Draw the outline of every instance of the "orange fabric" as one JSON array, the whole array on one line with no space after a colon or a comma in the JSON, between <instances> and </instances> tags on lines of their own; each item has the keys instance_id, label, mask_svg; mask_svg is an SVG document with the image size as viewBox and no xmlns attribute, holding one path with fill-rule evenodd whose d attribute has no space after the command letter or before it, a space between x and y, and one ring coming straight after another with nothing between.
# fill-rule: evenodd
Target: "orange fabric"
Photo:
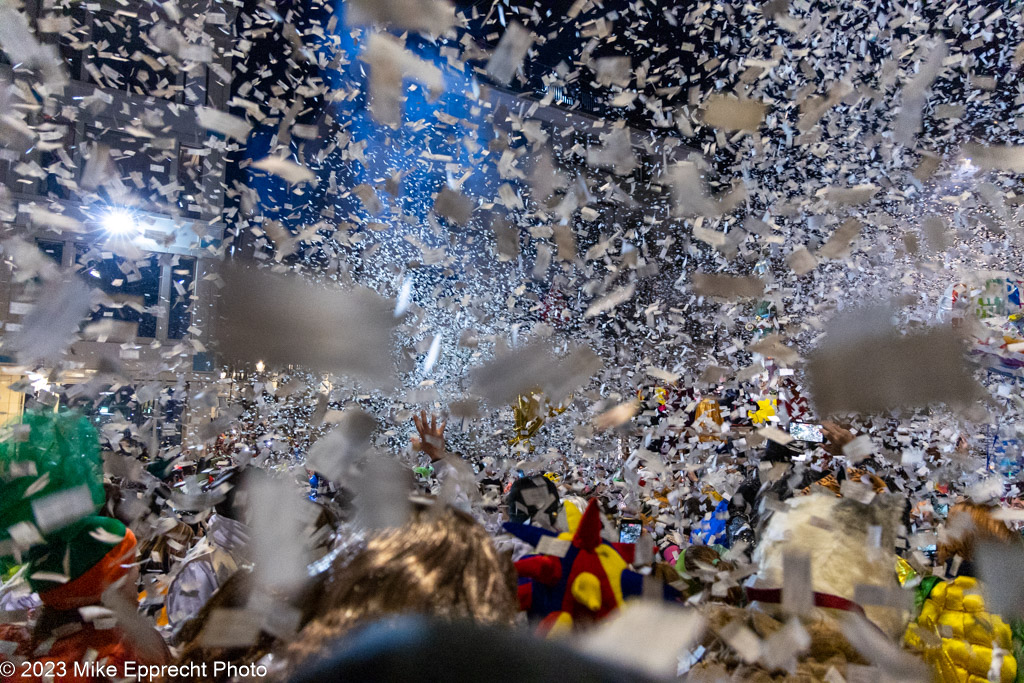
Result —
<instances>
[{"instance_id":1,"label":"orange fabric","mask_svg":"<svg viewBox=\"0 0 1024 683\"><path fill-rule=\"evenodd\" d=\"M25 650L31 640L31 633L25 626L13 624L0 624L0 640L10 642L17 643L20 647L15 651L19 654ZM4 656L0 652L0 662Z\"/></svg>"},{"instance_id":2,"label":"orange fabric","mask_svg":"<svg viewBox=\"0 0 1024 683\"><path fill-rule=\"evenodd\" d=\"M701 418L706 415L720 429L724 421L721 415L720 406L716 400L707 398L700 401L695 410L695 423L701 423ZM702 442L715 441L726 441L725 437L706 424L702 424L698 429L699 439Z\"/></svg>"},{"instance_id":3,"label":"orange fabric","mask_svg":"<svg viewBox=\"0 0 1024 683\"><path fill-rule=\"evenodd\" d=\"M84 574L65 584L40 594L41 601L48 606L58 610L70 610L98 603L104 590L118 580L129 573L131 565L135 559L136 537L130 529L126 529L125 538Z\"/></svg>"},{"instance_id":4,"label":"orange fabric","mask_svg":"<svg viewBox=\"0 0 1024 683\"><path fill-rule=\"evenodd\" d=\"M31 633L26 627L12 624L0 624L0 640L18 644L13 654L24 658L31 649ZM0 674L0 683L11 683L17 680L16 676ZM13 661L10 657L0 652L0 663ZM18 669L14 671L17 673Z\"/></svg>"},{"instance_id":5,"label":"orange fabric","mask_svg":"<svg viewBox=\"0 0 1024 683\"><path fill-rule=\"evenodd\" d=\"M107 682L109 678L76 675L74 664L83 661L90 650L97 652L96 661L108 665L114 665L123 677L125 662L136 662L146 664L160 664L165 662L147 662L132 646L122 631L117 628L95 630L90 624L84 623L81 629L55 641L46 656L29 658L31 662L42 664L42 671L50 670L64 673L53 678L61 683L92 683ZM38 677L20 675L25 665L19 665L18 674L5 680L14 683L41 683L43 679Z\"/></svg>"},{"instance_id":6,"label":"orange fabric","mask_svg":"<svg viewBox=\"0 0 1024 683\"><path fill-rule=\"evenodd\" d=\"M871 485L876 494L880 494L888 491L888 486L881 478L865 470L857 468L848 468L846 471L848 480L856 482L863 482ZM816 490L812 487L820 486L834 493L837 497L841 497L841 486L835 474L829 473L824 477L802 489L800 494L808 495Z\"/></svg>"}]
</instances>

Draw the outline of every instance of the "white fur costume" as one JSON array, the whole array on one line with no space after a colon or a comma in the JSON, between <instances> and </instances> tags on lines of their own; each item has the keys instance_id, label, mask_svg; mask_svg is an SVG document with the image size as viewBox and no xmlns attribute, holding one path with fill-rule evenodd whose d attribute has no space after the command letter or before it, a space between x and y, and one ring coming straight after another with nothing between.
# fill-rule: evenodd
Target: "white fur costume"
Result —
<instances>
[{"instance_id":1,"label":"white fur costume","mask_svg":"<svg viewBox=\"0 0 1024 683\"><path fill-rule=\"evenodd\" d=\"M902 501L892 494L879 495L868 505L849 499L820 494L792 498L786 502L786 509L777 512L772 516L763 530L752 560L759 566L757 586L779 588L783 586L783 557L790 553L805 554L811 557L812 584L814 591L854 600L856 585L870 585L898 589L898 583L895 573L895 541L900 518ZM868 618L894 639L902 632L905 617L900 610L884 607L865 607ZM827 613L836 618L841 618L841 613L834 610L816 610L823 619ZM880 543L872 548L870 538L880 538L872 527L881 527Z\"/></svg>"}]
</instances>

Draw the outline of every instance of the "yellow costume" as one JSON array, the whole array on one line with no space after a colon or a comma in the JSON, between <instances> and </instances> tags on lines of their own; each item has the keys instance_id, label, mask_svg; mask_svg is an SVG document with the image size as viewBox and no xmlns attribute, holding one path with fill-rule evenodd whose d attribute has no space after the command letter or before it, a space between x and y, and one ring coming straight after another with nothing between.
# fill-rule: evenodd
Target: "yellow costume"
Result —
<instances>
[{"instance_id":1,"label":"yellow costume","mask_svg":"<svg viewBox=\"0 0 1024 683\"><path fill-rule=\"evenodd\" d=\"M757 400L758 409L755 411L748 411L748 416L752 421L754 425L765 425L770 423L770 418L776 416L777 412L777 402L775 398L770 397L763 400Z\"/></svg>"},{"instance_id":2,"label":"yellow costume","mask_svg":"<svg viewBox=\"0 0 1024 683\"><path fill-rule=\"evenodd\" d=\"M993 645L1004 651L999 677L1000 683L1013 683L1017 673L1017 663L1012 653L1012 634L1010 626L997 615L987 612L983 596L976 579L969 577L959 577L949 582L939 581L934 585L924 602L918 619L909 625L904 637L906 646L920 653L933 669L935 681L943 683L986 683L993 659Z\"/></svg>"},{"instance_id":3,"label":"yellow costume","mask_svg":"<svg viewBox=\"0 0 1024 683\"><path fill-rule=\"evenodd\" d=\"M720 431L724 421L722 417L720 407L717 401L713 399L705 398L696 406L695 413L695 424L697 428L700 441L705 442L715 440L724 442L725 438L721 435ZM715 424L714 428L707 422Z\"/></svg>"}]
</instances>

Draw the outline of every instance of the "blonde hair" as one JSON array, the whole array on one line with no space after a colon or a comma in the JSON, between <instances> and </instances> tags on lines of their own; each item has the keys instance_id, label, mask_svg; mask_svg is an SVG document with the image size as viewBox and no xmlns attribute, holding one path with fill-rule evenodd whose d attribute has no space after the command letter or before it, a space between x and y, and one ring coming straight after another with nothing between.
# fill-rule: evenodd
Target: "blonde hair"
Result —
<instances>
[{"instance_id":1,"label":"blonde hair","mask_svg":"<svg viewBox=\"0 0 1024 683\"><path fill-rule=\"evenodd\" d=\"M466 514L450 508L423 511L412 522L372 538L364 549L326 585L322 599L323 610L301 632L284 654L292 668L330 652L329 642L339 638L361 621L403 613L413 613L452 619L463 618L486 624L511 624L518 610L515 573L509 558L498 551L483 527Z\"/></svg>"}]
</instances>

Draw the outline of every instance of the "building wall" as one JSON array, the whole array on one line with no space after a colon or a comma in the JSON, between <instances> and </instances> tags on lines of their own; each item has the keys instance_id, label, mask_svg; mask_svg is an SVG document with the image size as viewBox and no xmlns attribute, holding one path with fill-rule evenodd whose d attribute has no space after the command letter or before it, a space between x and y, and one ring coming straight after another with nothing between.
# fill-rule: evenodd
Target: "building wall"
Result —
<instances>
[{"instance_id":1,"label":"building wall","mask_svg":"<svg viewBox=\"0 0 1024 683\"><path fill-rule=\"evenodd\" d=\"M1 221L3 240L15 235L38 244L64 271L71 271L108 294L107 306L94 316L102 324L96 334L73 345L58 384L82 382L113 360L132 384L192 381L193 367L202 367L206 335L196 327L199 312L207 309L213 292L204 277L221 257L227 142L198 126L197 106L227 110L236 9L231 2L216 0L179 0L176 6L183 18L175 24L145 4L100 0L76 4L74 11L58 13L45 7L53 2L26 0L24 10L39 40L57 47L72 80L64 90L24 117L44 142L26 150L0 149L0 181L14 210ZM39 290L34 283L15 283L7 260L0 266L0 336L17 329ZM27 375L3 357L6 373L0 376L0 420L22 408L8 387ZM9 63L0 63L0 86L6 86L8 103L23 101L26 79ZM114 238L105 226L109 214L130 213L138 228L127 237ZM173 26L188 43L176 58L168 56L166 28ZM38 219L40 210L61 214L79 223L72 231ZM106 182L97 187L89 174L105 170ZM124 266L125 278L112 269Z\"/></svg>"},{"instance_id":2,"label":"building wall","mask_svg":"<svg viewBox=\"0 0 1024 683\"><path fill-rule=\"evenodd\" d=\"M12 388L15 383L24 379L20 372L7 373L0 367L0 427L20 418L23 410L25 394Z\"/></svg>"}]
</instances>

